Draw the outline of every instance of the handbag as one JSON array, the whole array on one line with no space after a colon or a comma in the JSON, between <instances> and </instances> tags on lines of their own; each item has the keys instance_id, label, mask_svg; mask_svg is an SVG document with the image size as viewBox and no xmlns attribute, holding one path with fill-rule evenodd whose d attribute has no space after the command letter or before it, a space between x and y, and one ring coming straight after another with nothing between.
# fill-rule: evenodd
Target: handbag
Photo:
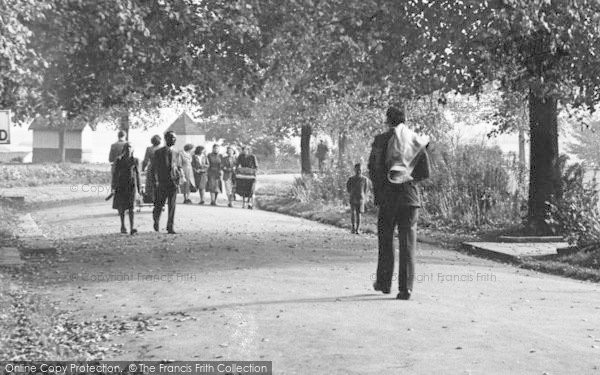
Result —
<instances>
[{"instance_id":1,"label":"handbag","mask_svg":"<svg viewBox=\"0 0 600 375\"><path fill-rule=\"evenodd\" d=\"M237 174L240 175L247 175L256 176L256 170L255 168L243 167L239 167L237 170Z\"/></svg>"},{"instance_id":2,"label":"handbag","mask_svg":"<svg viewBox=\"0 0 600 375\"><path fill-rule=\"evenodd\" d=\"M190 192L193 193L197 192L198 190L195 185L190 183Z\"/></svg>"}]
</instances>

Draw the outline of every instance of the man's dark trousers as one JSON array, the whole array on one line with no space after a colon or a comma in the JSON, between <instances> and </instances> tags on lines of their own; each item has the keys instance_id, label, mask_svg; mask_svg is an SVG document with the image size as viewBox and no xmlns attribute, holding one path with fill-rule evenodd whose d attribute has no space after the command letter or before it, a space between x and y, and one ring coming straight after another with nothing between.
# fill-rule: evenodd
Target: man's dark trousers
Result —
<instances>
[{"instance_id":1,"label":"man's dark trousers","mask_svg":"<svg viewBox=\"0 0 600 375\"><path fill-rule=\"evenodd\" d=\"M153 217L155 223L159 226L161 213L166 202L168 207L167 231L173 231L174 220L176 204L177 194L177 188L175 187L164 188L159 185L156 190L156 195L154 204Z\"/></svg>"},{"instance_id":2,"label":"man's dark trousers","mask_svg":"<svg viewBox=\"0 0 600 375\"><path fill-rule=\"evenodd\" d=\"M418 206L407 206L405 198L389 191L382 194L379 210L378 221L379 252L377 274L377 284L386 289L391 289L392 278L394 269L394 231L397 226L398 229L399 243L399 292L405 292L413 289L415 261L415 252L417 244L417 232Z\"/></svg>"}]
</instances>

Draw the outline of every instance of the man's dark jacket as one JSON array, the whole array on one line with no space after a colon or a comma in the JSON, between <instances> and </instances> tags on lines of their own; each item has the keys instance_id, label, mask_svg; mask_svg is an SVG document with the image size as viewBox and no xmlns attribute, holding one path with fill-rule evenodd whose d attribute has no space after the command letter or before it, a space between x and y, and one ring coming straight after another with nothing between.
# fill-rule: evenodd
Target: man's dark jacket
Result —
<instances>
[{"instance_id":1,"label":"man's dark jacket","mask_svg":"<svg viewBox=\"0 0 600 375\"><path fill-rule=\"evenodd\" d=\"M153 172L154 172L155 183L158 183L158 186L168 190L176 189L179 184L181 176L181 173L179 169L178 158L178 152L166 146L155 151L152 163Z\"/></svg>"},{"instance_id":2,"label":"man's dark jacket","mask_svg":"<svg viewBox=\"0 0 600 375\"><path fill-rule=\"evenodd\" d=\"M429 177L430 169L430 161L427 152L423 151L418 157L419 159L413 171L412 176L414 180L401 184L393 184L387 180L387 169L385 163L387 147L390 140L394 133L392 128L388 132L377 135L374 140L371 151L368 164L369 176L372 182L376 205L380 204L385 194L399 194L405 206L411 206L420 207L420 201L419 192L415 183Z\"/></svg>"}]
</instances>

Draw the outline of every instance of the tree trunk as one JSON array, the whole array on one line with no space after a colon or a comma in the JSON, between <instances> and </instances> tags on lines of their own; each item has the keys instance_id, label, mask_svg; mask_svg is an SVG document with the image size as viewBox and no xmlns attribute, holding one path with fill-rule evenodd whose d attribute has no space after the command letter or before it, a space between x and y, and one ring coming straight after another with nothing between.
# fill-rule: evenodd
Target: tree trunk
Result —
<instances>
[{"instance_id":1,"label":"tree trunk","mask_svg":"<svg viewBox=\"0 0 600 375\"><path fill-rule=\"evenodd\" d=\"M303 125L301 128L301 170L302 174L312 174L312 172L310 142L312 134L312 129L311 125Z\"/></svg>"},{"instance_id":2,"label":"tree trunk","mask_svg":"<svg viewBox=\"0 0 600 375\"><path fill-rule=\"evenodd\" d=\"M347 137L346 132L340 132L338 136L338 165L340 168L343 167L344 163L344 157L346 152L347 144Z\"/></svg>"},{"instance_id":3,"label":"tree trunk","mask_svg":"<svg viewBox=\"0 0 600 375\"><path fill-rule=\"evenodd\" d=\"M532 92L529 96L530 147L530 170L529 193L528 228L533 234L542 235L553 234L553 230L545 221L549 211L548 203L561 196L561 189L560 172L558 162L559 153L558 148L557 105L556 97L541 97Z\"/></svg>"},{"instance_id":4,"label":"tree trunk","mask_svg":"<svg viewBox=\"0 0 600 375\"><path fill-rule=\"evenodd\" d=\"M59 162L64 163L66 160L66 154L65 135L66 131L65 129L61 129L58 133L59 133Z\"/></svg>"},{"instance_id":5,"label":"tree trunk","mask_svg":"<svg viewBox=\"0 0 600 375\"><path fill-rule=\"evenodd\" d=\"M525 174L526 161L525 152L526 143L525 138L525 130L521 126L518 131L518 142L519 146L518 155L518 180L519 188L520 190L523 186Z\"/></svg>"},{"instance_id":6,"label":"tree trunk","mask_svg":"<svg viewBox=\"0 0 600 375\"><path fill-rule=\"evenodd\" d=\"M119 125L119 129L125 131L126 135L126 140L129 140L129 132L130 124L129 117L129 113L130 112L126 111L121 115Z\"/></svg>"}]
</instances>

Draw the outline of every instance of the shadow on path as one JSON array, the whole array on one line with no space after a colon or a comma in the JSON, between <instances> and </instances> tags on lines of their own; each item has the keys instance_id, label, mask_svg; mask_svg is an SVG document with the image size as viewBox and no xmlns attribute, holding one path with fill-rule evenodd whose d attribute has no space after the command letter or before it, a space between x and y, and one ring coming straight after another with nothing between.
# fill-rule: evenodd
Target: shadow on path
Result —
<instances>
[{"instance_id":1,"label":"shadow on path","mask_svg":"<svg viewBox=\"0 0 600 375\"><path fill-rule=\"evenodd\" d=\"M285 304L325 303L353 302L370 301L378 301L387 300L399 303L392 295L386 296L374 293L368 294L360 294L348 296L332 296L316 298L283 299L262 301L249 302L233 303L201 307L195 307L185 310L185 312L197 312L214 311L224 309L231 309L243 307L262 306ZM182 310L167 312L167 314L172 313L183 312Z\"/></svg>"}]
</instances>

